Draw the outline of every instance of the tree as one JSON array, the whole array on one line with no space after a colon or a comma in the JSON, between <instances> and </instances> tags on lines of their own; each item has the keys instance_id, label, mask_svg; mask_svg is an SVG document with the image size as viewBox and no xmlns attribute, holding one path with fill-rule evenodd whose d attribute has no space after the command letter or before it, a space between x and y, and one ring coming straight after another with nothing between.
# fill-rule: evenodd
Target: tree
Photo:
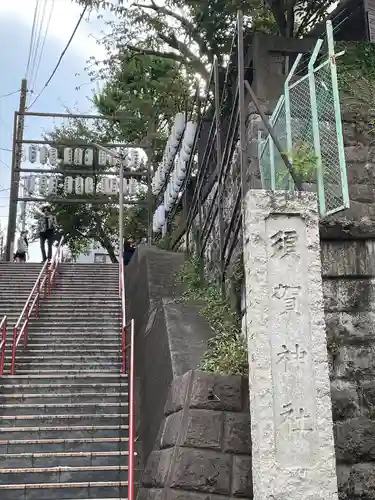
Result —
<instances>
[{"instance_id":1,"label":"tree","mask_svg":"<svg viewBox=\"0 0 375 500\"><path fill-rule=\"evenodd\" d=\"M150 56L146 58L136 55L128 62L113 66L102 91L94 96L93 102L97 111L104 116L116 119L94 121L91 127L84 119L74 119L46 134L46 139L65 146L69 141L105 144L109 142L132 143L142 143L153 140L160 153L164 147L168 133L167 126L177 111L182 109L189 94L188 81L182 79L175 62ZM98 243L107 251L113 263L117 261L116 255L118 251L118 203L110 202L101 205L92 203L67 203L51 204L73 257L89 249L92 242ZM137 240L147 235L148 219L147 206L125 206L124 213L124 234ZM68 175L71 167L60 164L59 169L63 168ZM100 180L103 170L98 167L96 181ZM142 192L138 197L139 201L144 201L146 193ZM88 175L92 175L92 167L87 167ZM157 131L150 136L150 129ZM63 153L62 148L59 154L60 159ZM65 196L62 191L58 196Z\"/></svg>"},{"instance_id":2,"label":"tree","mask_svg":"<svg viewBox=\"0 0 375 500\"><path fill-rule=\"evenodd\" d=\"M109 23L111 27L111 33L102 40L112 57L128 57L135 53L147 55L154 55L179 62L191 71L197 73L204 79L208 78L208 66L216 55L220 64L224 64L225 58L229 53L235 26L236 13L240 8L243 12L245 28L278 34L288 37L300 37L307 33L313 26L324 18L328 8L337 2L330 0L245 0L168 0L164 2L153 0L139 0L129 4L121 0L111 2L100 0L91 0L91 4L94 8L102 7L111 9L116 16L116 20ZM87 0L75 0L84 5Z\"/></svg>"}]
</instances>

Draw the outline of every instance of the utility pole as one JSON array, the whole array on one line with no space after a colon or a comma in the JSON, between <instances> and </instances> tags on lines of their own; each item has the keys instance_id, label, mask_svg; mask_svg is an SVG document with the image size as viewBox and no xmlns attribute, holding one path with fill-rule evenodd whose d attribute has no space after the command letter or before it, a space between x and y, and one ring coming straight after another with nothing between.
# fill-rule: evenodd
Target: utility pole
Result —
<instances>
[{"instance_id":1,"label":"utility pole","mask_svg":"<svg viewBox=\"0 0 375 500\"><path fill-rule=\"evenodd\" d=\"M19 109L15 114L14 119L13 142L13 153L12 160L9 208L7 233L6 250L5 260L9 261L12 259L13 249L13 245L15 236L17 219L17 202L20 178L20 170L22 158L22 144L24 129L24 113L26 109L27 83L27 79L22 79L21 86Z\"/></svg>"}]
</instances>

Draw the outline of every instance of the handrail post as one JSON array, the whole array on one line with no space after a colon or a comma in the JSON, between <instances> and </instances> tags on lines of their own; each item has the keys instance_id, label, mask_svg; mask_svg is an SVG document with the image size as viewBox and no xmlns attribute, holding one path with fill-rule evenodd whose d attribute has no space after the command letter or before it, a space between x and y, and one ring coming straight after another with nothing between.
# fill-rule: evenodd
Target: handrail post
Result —
<instances>
[{"instance_id":1,"label":"handrail post","mask_svg":"<svg viewBox=\"0 0 375 500\"><path fill-rule=\"evenodd\" d=\"M7 324L7 316L5 315L1 323L2 327L2 348L0 362L0 375L3 375L4 371L5 355L6 344Z\"/></svg>"},{"instance_id":2,"label":"handrail post","mask_svg":"<svg viewBox=\"0 0 375 500\"><path fill-rule=\"evenodd\" d=\"M11 371L11 373L12 377L15 373L15 363L16 351L16 347L17 331L18 331L17 327L14 327L13 334L12 356Z\"/></svg>"}]
</instances>

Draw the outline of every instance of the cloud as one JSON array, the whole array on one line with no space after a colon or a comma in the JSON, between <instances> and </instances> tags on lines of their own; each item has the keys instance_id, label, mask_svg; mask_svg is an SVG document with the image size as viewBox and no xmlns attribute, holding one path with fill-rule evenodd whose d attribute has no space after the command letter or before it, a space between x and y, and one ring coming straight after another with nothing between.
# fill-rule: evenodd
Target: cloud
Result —
<instances>
[{"instance_id":1,"label":"cloud","mask_svg":"<svg viewBox=\"0 0 375 500\"><path fill-rule=\"evenodd\" d=\"M56 41L60 43L62 48L65 46L77 22L82 11L82 7L78 5L71 0L55 0L47 40ZM104 53L103 49L99 46L91 35L100 36L100 28L97 22L82 22L70 46L70 50L84 57L94 55L100 58ZM20 0L10 1L0 0L0 17L4 21L4 17L11 18L13 22L23 24L26 30L31 34L36 0ZM43 37L52 4L52 0L47 0L47 7L43 26L42 35ZM39 12L43 13L44 0L41 0ZM96 14L92 14L93 19Z\"/></svg>"}]
</instances>

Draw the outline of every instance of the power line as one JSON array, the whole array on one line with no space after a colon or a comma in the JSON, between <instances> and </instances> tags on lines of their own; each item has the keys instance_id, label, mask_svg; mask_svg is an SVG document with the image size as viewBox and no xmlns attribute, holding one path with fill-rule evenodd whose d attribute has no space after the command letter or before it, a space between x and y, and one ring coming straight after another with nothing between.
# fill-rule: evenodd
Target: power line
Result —
<instances>
[{"instance_id":1,"label":"power line","mask_svg":"<svg viewBox=\"0 0 375 500\"><path fill-rule=\"evenodd\" d=\"M33 49L34 43L35 33L36 29L37 17L39 9L39 0L36 0L36 4L35 4L33 20L32 28L31 32L29 49L28 58L25 75L27 79L29 71Z\"/></svg>"},{"instance_id":2,"label":"power line","mask_svg":"<svg viewBox=\"0 0 375 500\"><path fill-rule=\"evenodd\" d=\"M83 18L88 7L88 4L86 4L74 29L70 38L69 39L67 44L62 52L58 61L54 69L46 83L42 89L34 100L28 108L29 109L34 105L41 95L45 89L49 84L56 72L59 67L61 62L71 43L74 37Z\"/></svg>"},{"instance_id":3,"label":"power line","mask_svg":"<svg viewBox=\"0 0 375 500\"><path fill-rule=\"evenodd\" d=\"M0 147L0 151L3 151L12 152L12 149Z\"/></svg>"},{"instance_id":4,"label":"power line","mask_svg":"<svg viewBox=\"0 0 375 500\"><path fill-rule=\"evenodd\" d=\"M17 90L12 92L10 92L8 93L0 96L0 99L10 96L11 96L20 92L20 89Z\"/></svg>"},{"instance_id":5,"label":"power line","mask_svg":"<svg viewBox=\"0 0 375 500\"><path fill-rule=\"evenodd\" d=\"M35 73L31 87L31 89L33 89L36 83L37 78L39 71L39 69L44 50L46 41L50 26L52 16L55 4L55 0L52 0L52 3L47 23L42 42L41 50L40 51L38 60Z\"/></svg>"}]
</instances>

